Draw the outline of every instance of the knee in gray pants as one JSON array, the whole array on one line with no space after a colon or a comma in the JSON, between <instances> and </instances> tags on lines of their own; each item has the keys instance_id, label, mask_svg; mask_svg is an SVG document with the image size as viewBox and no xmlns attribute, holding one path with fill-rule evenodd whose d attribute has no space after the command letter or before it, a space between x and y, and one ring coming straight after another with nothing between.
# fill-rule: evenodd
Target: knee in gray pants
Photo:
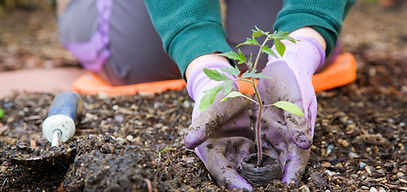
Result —
<instances>
[{"instance_id":1,"label":"knee in gray pants","mask_svg":"<svg viewBox=\"0 0 407 192\"><path fill-rule=\"evenodd\" d=\"M110 56L101 69L96 72L112 85L122 85L138 83L181 78L177 65L175 64L163 50L160 38L154 29L151 22L143 1L113 1L112 12L110 19L109 41L108 48L110 52ZM89 41L93 33L97 32L98 15L98 11L96 7L96 0L82 1L84 0L73 0L60 20L59 19L60 39L61 43L79 43Z\"/></svg>"}]
</instances>

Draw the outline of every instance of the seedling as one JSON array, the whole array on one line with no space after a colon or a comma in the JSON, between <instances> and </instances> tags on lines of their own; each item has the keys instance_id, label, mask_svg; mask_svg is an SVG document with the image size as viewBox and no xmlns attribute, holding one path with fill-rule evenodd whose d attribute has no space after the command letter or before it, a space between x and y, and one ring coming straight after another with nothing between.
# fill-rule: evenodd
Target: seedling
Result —
<instances>
[{"instance_id":1,"label":"seedling","mask_svg":"<svg viewBox=\"0 0 407 192\"><path fill-rule=\"evenodd\" d=\"M164 147L166 148L161 149L158 153L158 162L162 161L161 160L161 154L165 152L165 151L172 150L176 150L176 148Z\"/></svg>"},{"instance_id":2,"label":"seedling","mask_svg":"<svg viewBox=\"0 0 407 192\"><path fill-rule=\"evenodd\" d=\"M257 149L257 165L260 166L262 162L262 154L261 127L261 118L263 107L277 107L295 115L302 116L304 115L300 108L293 103L286 101L280 101L270 104L263 104L262 99L259 94L257 86L255 82L256 79L265 78L274 78L257 71L256 68L261 54L264 53L271 55L278 58L278 55L282 57L287 47L282 42L282 40L288 40L296 44L296 40L289 36L287 32L275 32L271 34L269 32L265 32L257 27L252 31L252 37L247 39L246 41L236 46L237 47L245 45L258 46L259 48L258 52L254 61L253 60L253 55L251 52L248 60L239 48L237 53L233 51L217 54L236 61L238 65L244 64L247 66L248 70L241 72L236 65L232 68L223 68L220 70L234 76L230 78L224 74L214 69L204 68L204 73L211 79L217 81L223 81L223 83L211 89L204 91L205 94L201 101L199 108L200 111L204 110L212 104L217 94L223 89L223 94L226 96L221 100L224 101L228 99L228 98L243 97L259 106L255 128L255 138ZM249 97L238 91L232 91L233 83L235 81L242 81L250 83L252 85L257 101ZM273 39L276 53L269 47L265 44ZM265 36L265 40L260 44L255 38Z\"/></svg>"}]
</instances>

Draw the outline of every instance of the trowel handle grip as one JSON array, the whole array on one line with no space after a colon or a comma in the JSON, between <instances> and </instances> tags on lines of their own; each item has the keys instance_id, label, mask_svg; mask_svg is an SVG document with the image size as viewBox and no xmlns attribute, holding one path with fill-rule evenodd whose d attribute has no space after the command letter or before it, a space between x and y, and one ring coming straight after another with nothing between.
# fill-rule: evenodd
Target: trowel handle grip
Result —
<instances>
[{"instance_id":1,"label":"trowel handle grip","mask_svg":"<svg viewBox=\"0 0 407 192\"><path fill-rule=\"evenodd\" d=\"M73 92L65 92L58 94L54 99L51 105L48 115L48 117L54 115L64 115L70 117L75 123L78 118L78 116L81 112L82 108L81 104L80 97L77 93Z\"/></svg>"},{"instance_id":2,"label":"trowel handle grip","mask_svg":"<svg viewBox=\"0 0 407 192\"><path fill-rule=\"evenodd\" d=\"M52 103L49 111L48 116L44 121L42 125L42 132L49 142L52 142L55 138L53 139L54 135L58 135L59 134L54 134L55 130L60 132L60 139L63 143L73 136L75 132L75 125L78 118L79 114L81 114L82 109L82 105L80 97L77 93L71 92L64 92L59 94L55 98Z\"/></svg>"}]
</instances>

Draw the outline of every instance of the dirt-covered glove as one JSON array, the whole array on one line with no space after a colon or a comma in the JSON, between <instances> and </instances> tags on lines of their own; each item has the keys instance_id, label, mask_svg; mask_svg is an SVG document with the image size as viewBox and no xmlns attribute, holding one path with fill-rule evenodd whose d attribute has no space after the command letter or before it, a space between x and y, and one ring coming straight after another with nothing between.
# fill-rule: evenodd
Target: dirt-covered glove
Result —
<instances>
[{"instance_id":1,"label":"dirt-covered glove","mask_svg":"<svg viewBox=\"0 0 407 192\"><path fill-rule=\"evenodd\" d=\"M250 138L252 134L250 128L250 118L247 110L248 104L246 100L240 97L227 99L226 101L221 101L225 96L222 90L218 93L213 102L208 108L202 111L199 111L200 103L206 91L219 85L224 81L216 81L209 78L203 71L204 68L215 69L221 73L220 68L231 68L230 64L227 62L216 62L214 63L208 63L194 69L189 76L187 84L187 89L190 96L195 102L192 115L192 122L188 129L186 134L184 137L184 143L187 148L193 149L204 142L209 137L214 138L236 136L242 136ZM237 90L237 85L233 84L233 90ZM228 76L230 75L226 74L224 75Z\"/></svg>"},{"instance_id":2,"label":"dirt-covered glove","mask_svg":"<svg viewBox=\"0 0 407 192\"><path fill-rule=\"evenodd\" d=\"M218 93L213 102L206 110L199 111L200 102L204 95L204 91L215 87L224 82L211 80L203 71L204 68L216 69L219 73L221 68L227 68L231 67L228 62L222 63L208 63L195 69L190 75L187 84L187 89L189 94L195 101L192 117L192 122L184 138L184 143L187 148L194 148L197 155L205 165L207 169L220 185L224 185L231 189L237 188L251 190L252 186L242 177L237 172L238 167L243 158L249 154L254 152L254 146L252 140L253 134L250 128L250 117L247 109L248 104L245 99L240 97L227 99L225 102L220 100L225 96L222 90ZM232 89L236 90L238 85L234 84Z\"/></svg>"},{"instance_id":3,"label":"dirt-covered glove","mask_svg":"<svg viewBox=\"0 0 407 192\"><path fill-rule=\"evenodd\" d=\"M205 165L207 169L216 180L218 184L222 186L224 185L230 189L243 189L252 190L252 186L241 176L237 172L238 168L244 157L248 156L250 154L255 152L254 142L250 139L243 137L225 137L216 139L212 138L209 138L202 144L195 149L197 155Z\"/></svg>"},{"instance_id":4,"label":"dirt-covered glove","mask_svg":"<svg viewBox=\"0 0 407 192\"><path fill-rule=\"evenodd\" d=\"M305 116L298 116L294 115L275 107L267 107L263 109L262 122L263 147L266 154L269 149L274 149L278 151L280 160L283 167L283 176L282 181L287 183L297 181L303 173L308 161L314 132L315 121L317 113L317 102L316 97L311 80L314 73L324 62L325 53L322 47L315 39L307 37L293 37L298 40L296 44L288 41L283 42L286 46L286 50L282 58L277 58L270 56L263 73L271 77L271 79L264 78L260 79L258 85L259 93L265 105L274 103L278 101L288 101L297 105L303 112Z\"/></svg>"}]
</instances>

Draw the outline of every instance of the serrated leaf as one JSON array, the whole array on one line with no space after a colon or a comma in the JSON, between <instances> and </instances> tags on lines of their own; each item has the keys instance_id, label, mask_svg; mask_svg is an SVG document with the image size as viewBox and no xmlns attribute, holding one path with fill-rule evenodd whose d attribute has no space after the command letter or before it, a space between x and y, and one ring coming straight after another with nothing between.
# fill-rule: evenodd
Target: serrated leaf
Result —
<instances>
[{"instance_id":1,"label":"serrated leaf","mask_svg":"<svg viewBox=\"0 0 407 192\"><path fill-rule=\"evenodd\" d=\"M238 64L242 64L246 62L247 61L246 57L245 57L240 49L238 51L239 61L238 59Z\"/></svg>"},{"instance_id":2,"label":"serrated leaf","mask_svg":"<svg viewBox=\"0 0 407 192\"><path fill-rule=\"evenodd\" d=\"M256 37L261 37L259 36L266 35L266 37L269 33L270 32L265 32L257 27L258 26L255 26L255 30L252 30L252 38L254 39Z\"/></svg>"},{"instance_id":3,"label":"serrated leaf","mask_svg":"<svg viewBox=\"0 0 407 192\"><path fill-rule=\"evenodd\" d=\"M229 74L233 75L237 77L240 73L240 71L237 67L236 65L235 67L231 68L221 68L220 70Z\"/></svg>"},{"instance_id":4,"label":"serrated leaf","mask_svg":"<svg viewBox=\"0 0 407 192\"><path fill-rule=\"evenodd\" d=\"M205 68L203 69L205 74L211 79L217 81L226 81L230 79L225 75L220 73L217 70L213 69Z\"/></svg>"},{"instance_id":5,"label":"serrated leaf","mask_svg":"<svg viewBox=\"0 0 407 192\"><path fill-rule=\"evenodd\" d=\"M233 84L231 80L225 82L220 86L223 86L223 91L224 89L223 94L225 95L229 94L232 90L233 88Z\"/></svg>"},{"instance_id":6,"label":"serrated leaf","mask_svg":"<svg viewBox=\"0 0 407 192\"><path fill-rule=\"evenodd\" d=\"M234 60L238 60L240 59L238 54L232 51L229 51L231 52L227 52L218 54L216 55L224 56L230 59Z\"/></svg>"},{"instance_id":7,"label":"serrated leaf","mask_svg":"<svg viewBox=\"0 0 407 192\"><path fill-rule=\"evenodd\" d=\"M286 47L279 39L275 39L275 40L274 44L277 51L282 58L286 49Z\"/></svg>"},{"instance_id":8,"label":"serrated leaf","mask_svg":"<svg viewBox=\"0 0 407 192\"><path fill-rule=\"evenodd\" d=\"M286 101L279 101L272 104L272 105L282 109L288 112L298 116L304 116L303 112L301 110L296 104Z\"/></svg>"},{"instance_id":9,"label":"serrated leaf","mask_svg":"<svg viewBox=\"0 0 407 192\"><path fill-rule=\"evenodd\" d=\"M261 73L257 73L254 71L250 72L246 72L242 74L242 78L266 78L270 79L273 77L265 75Z\"/></svg>"},{"instance_id":10,"label":"serrated leaf","mask_svg":"<svg viewBox=\"0 0 407 192\"><path fill-rule=\"evenodd\" d=\"M231 92L221 100L224 101L228 99L228 98L232 98L242 96L244 95L240 92L236 91L233 91Z\"/></svg>"},{"instance_id":11,"label":"serrated leaf","mask_svg":"<svg viewBox=\"0 0 407 192\"><path fill-rule=\"evenodd\" d=\"M275 51L271 51L273 50L271 49L267 46L263 46L261 51L264 53L271 55L277 58L278 58L276 54L273 52Z\"/></svg>"},{"instance_id":12,"label":"serrated leaf","mask_svg":"<svg viewBox=\"0 0 407 192\"><path fill-rule=\"evenodd\" d=\"M248 38L247 39L246 41L237 45L236 47L239 47L243 45L259 45L258 41L253 37L252 39Z\"/></svg>"},{"instance_id":13,"label":"serrated leaf","mask_svg":"<svg viewBox=\"0 0 407 192\"><path fill-rule=\"evenodd\" d=\"M204 91L205 95L202 97L198 110L201 111L202 111L208 108L213 102L217 94L217 93L224 87L220 85L208 90Z\"/></svg>"},{"instance_id":14,"label":"serrated leaf","mask_svg":"<svg viewBox=\"0 0 407 192\"><path fill-rule=\"evenodd\" d=\"M296 40L290 36L289 36L288 32L274 32L273 34L269 35L268 39L270 40L272 39L287 40L292 41L290 42L296 43Z\"/></svg>"},{"instance_id":15,"label":"serrated leaf","mask_svg":"<svg viewBox=\"0 0 407 192\"><path fill-rule=\"evenodd\" d=\"M296 40L293 38L287 35L287 36L283 38L286 40L288 40L294 43L296 43Z\"/></svg>"}]
</instances>

